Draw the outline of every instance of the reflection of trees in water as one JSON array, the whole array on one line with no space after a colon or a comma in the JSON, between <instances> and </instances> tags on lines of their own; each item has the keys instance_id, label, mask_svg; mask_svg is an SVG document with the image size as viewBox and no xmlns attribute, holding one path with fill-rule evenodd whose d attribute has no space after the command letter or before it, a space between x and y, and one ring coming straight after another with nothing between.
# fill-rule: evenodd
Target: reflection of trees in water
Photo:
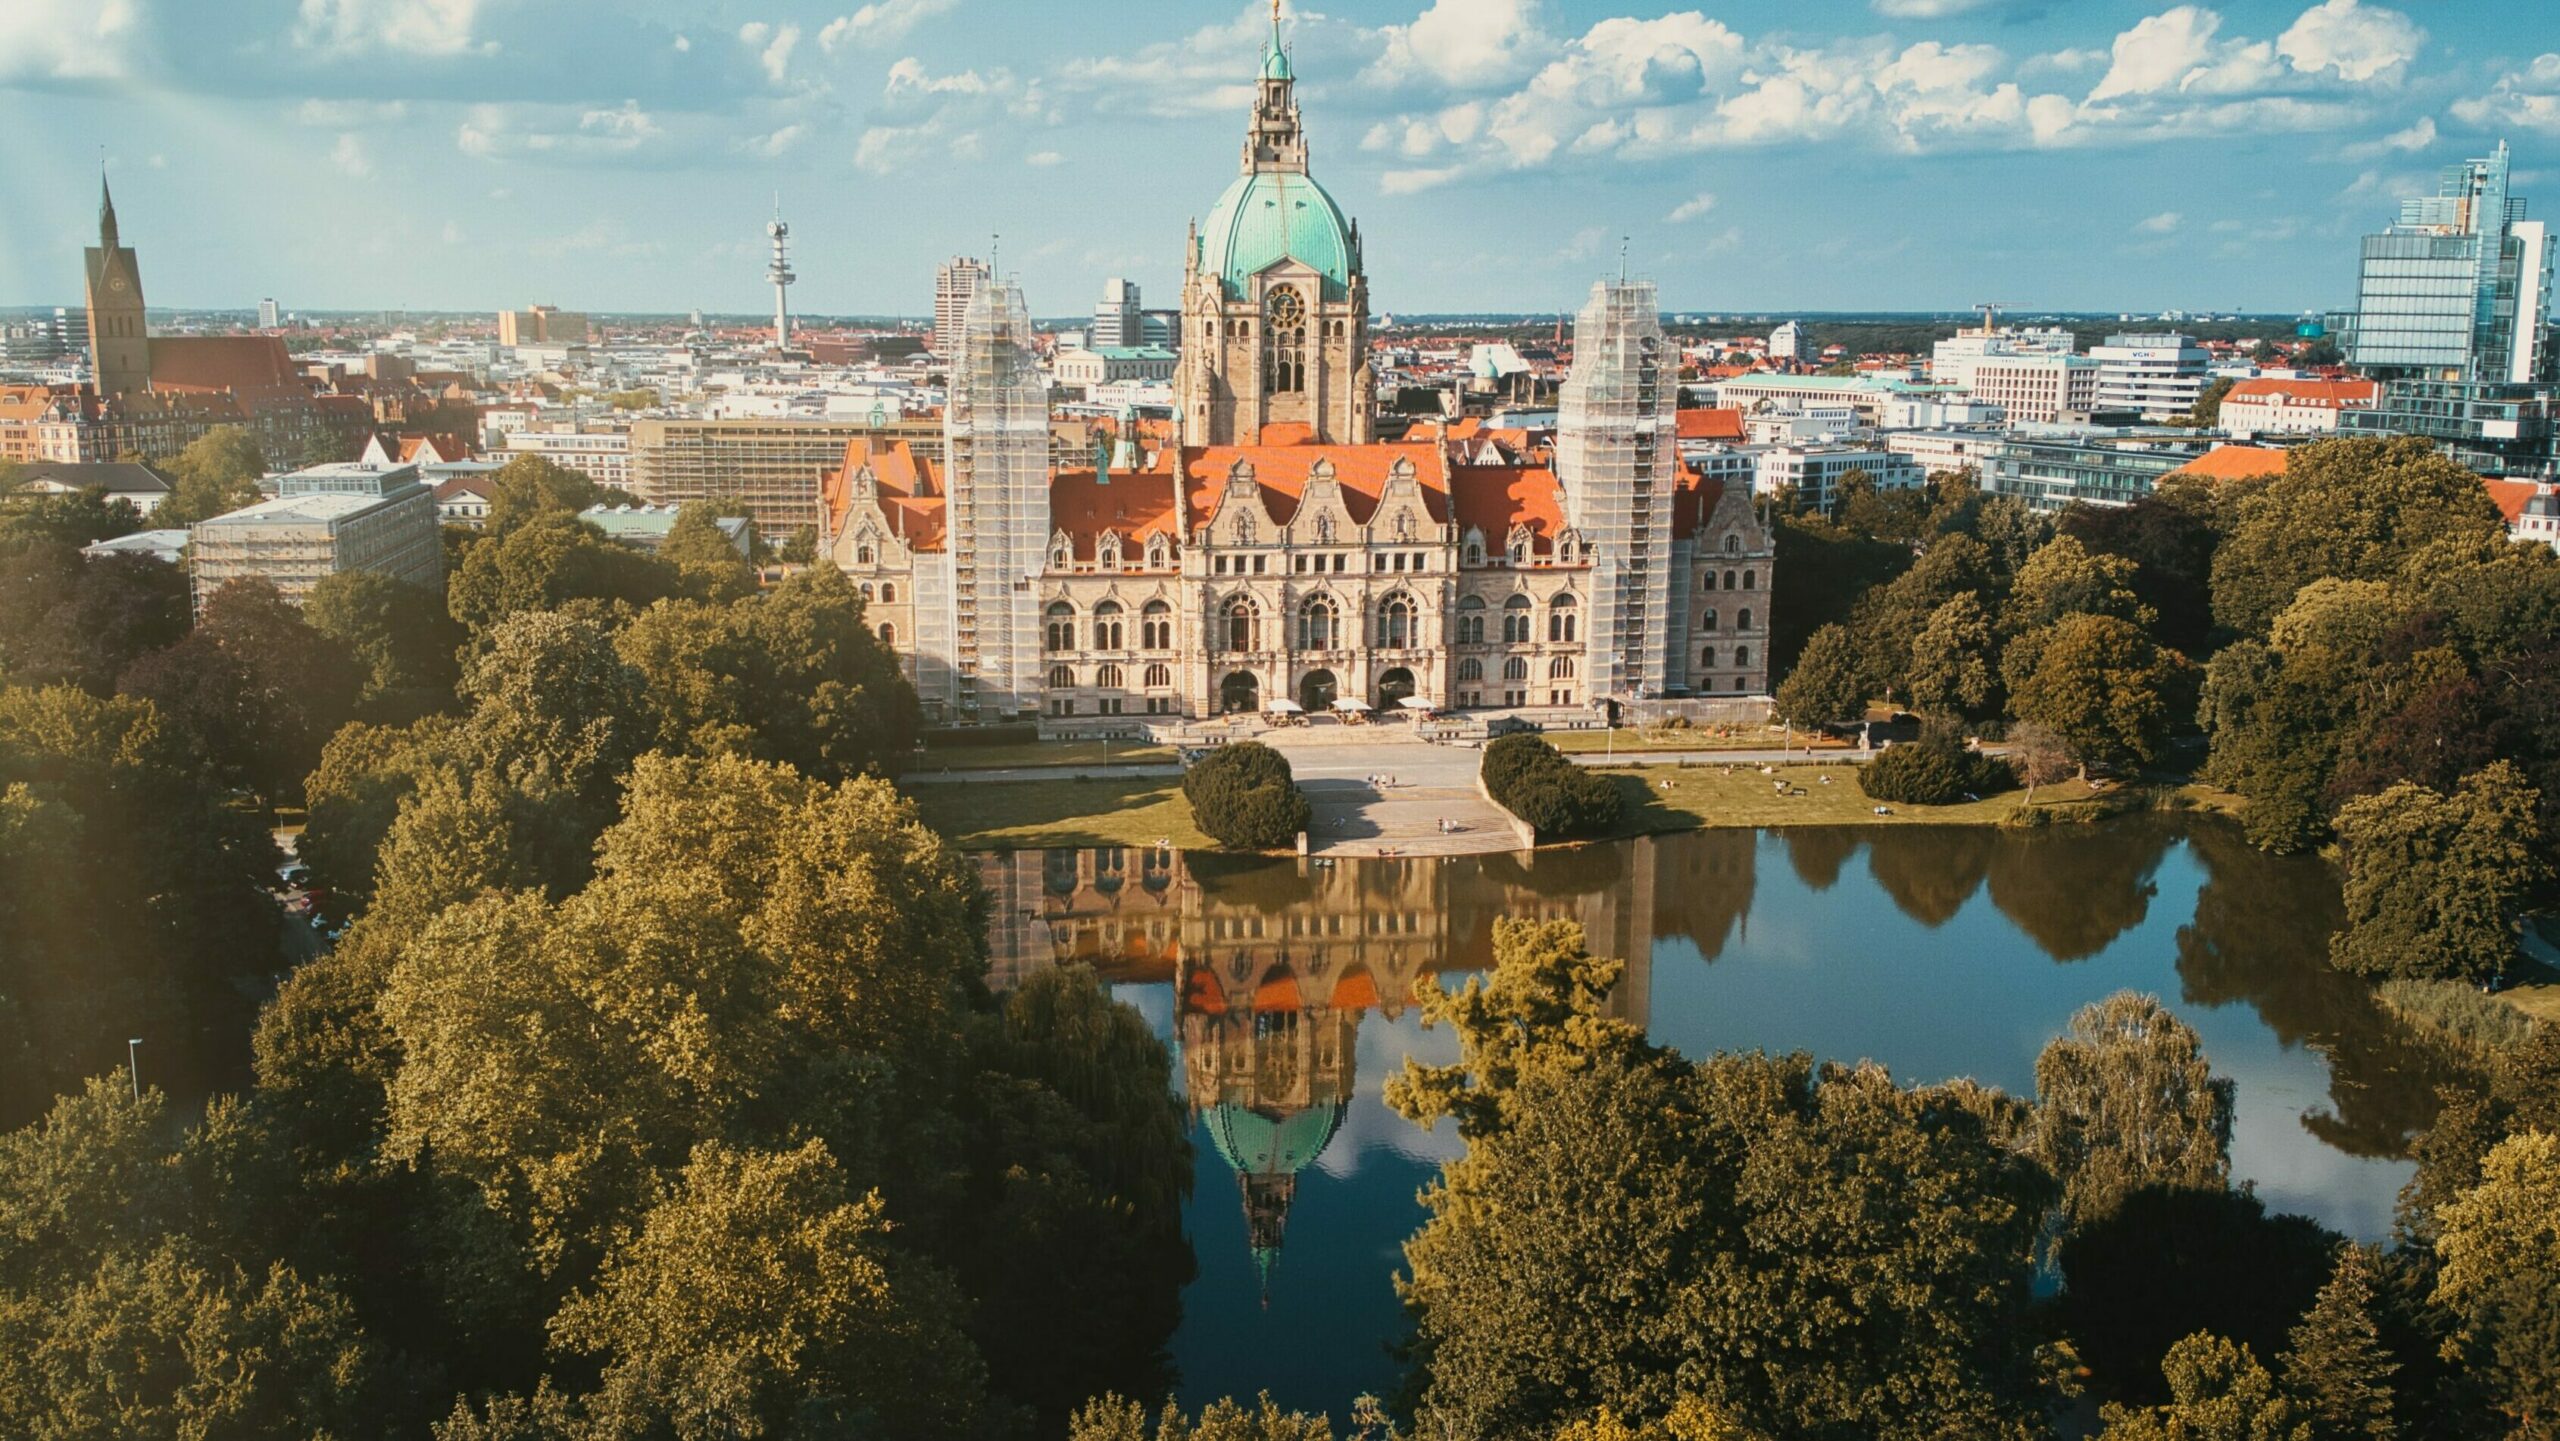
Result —
<instances>
[{"instance_id":1,"label":"reflection of trees in water","mask_svg":"<svg viewBox=\"0 0 2560 1441\"><path fill-rule=\"evenodd\" d=\"M1791 828L1783 833L1791 867L1805 885L1816 891L1827 890L1836 883L1847 860L1856 853L1866 833L1850 827Z\"/></svg>"},{"instance_id":2,"label":"reflection of trees in water","mask_svg":"<svg viewBox=\"0 0 2560 1441\"><path fill-rule=\"evenodd\" d=\"M2107 823L1996 831L1987 870L1989 894L2000 911L2056 961L2084 960L2142 921L2157 887L2153 877L2174 836L2172 825L2147 818L2122 818Z\"/></svg>"},{"instance_id":3,"label":"reflection of trees in water","mask_svg":"<svg viewBox=\"0 0 2560 1441\"><path fill-rule=\"evenodd\" d=\"M1297 859L1194 851L1182 856L1193 882L1221 907L1276 913L1308 905L1318 898L1320 877L1311 871L1303 872Z\"/></svg>"},{"instance_id":4,"label":"reflection of trees in water","mask_svg":"<svg viewBox=\"0 0 2560 1441\"><path fill-rule=\"evenodd\" d=\"M1996 837L1988 828L1954 826L1880 831L1870 838L1869 867L1877 882L1904 914L1930 928L1940 927L1956 915L1979 888L1987 872Z\"/></svg>"},{"instance_id":5,"label":"reflection of trees in water","mask_svg":"<svg viewBox=\"0 0 2560 1441\"><path fill-rule=\"evenodd\" d=\"M1690 939L1705 959L1714 960L1749 912L1755 886L1758 833L1751 830L1725 829L1694 832L1663 838L1656 842L1652 930L1656 938L1677 934Z\"/></svg>"},{"instance_id":6,"label":"reflection of trees in water","mask_svg":"<svg viewBox=\"0 0 2560 1441\"><path fill-rule=\"evenodd\" d=\"M2310 1044L2327 1054L2332 1109L2305 1113L2302 1124L2317 1137L2347 1154L2376 1158L2405 1156L2413 1137L2434 1122L2436 1087L2457 1079L2434 1050L2411 1039L2377 1004L2367 981L2334 970L2327 962L2328 938L2344 919L2335 873L2316 856L2273 856L2249 847L2237 826L2205 819L2193 823L2189 839L2207 874L2194 917L2178 934L2178 969L2186 1000L2215 1006L2245 1000L2286 1046Z\"/></svg>"}]
</instances>

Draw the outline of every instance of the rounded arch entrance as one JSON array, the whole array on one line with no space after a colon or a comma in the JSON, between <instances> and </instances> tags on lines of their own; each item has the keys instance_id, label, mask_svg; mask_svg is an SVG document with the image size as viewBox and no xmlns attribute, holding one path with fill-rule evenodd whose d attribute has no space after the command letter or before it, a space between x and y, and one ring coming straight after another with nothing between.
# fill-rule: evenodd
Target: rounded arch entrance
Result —
<instances>
[{"instance_id":1,"label":"rounded arch entrance","mask_svg":"<svg viewBox=\"0 0 2560 1441\"><path fill-rule=\"evenodd\" d=\"M1377 686L1378 695L1377 704L1381 710L1397 709L1401 701L1415 694L1416 685L1413 673L1406 667L1393 667L1380 674Z\"/></svg>"},{"instance_id":2,"label":"rounded arch entrance","mask_svg":"<svg viewBox=\"0 0 2560 1441\"><path fill-rule=\"evenodd\" d=\"M1339 684L1335 673L1328 669L1316 669L1302 676L1298 689L1298 701L1308 713L1322 713L1330 710L1339 694Z\"/></svg>"},{"instance_id":3,"label":"rounded arch entrance","mask_svg":"<svg viewBox=\"0 0 2560 1441\"><path fill-rule=\"evenodd\" d=\"M1261 708L1260 678L1250 671L1239 671L1229 674L1220 684L1220 708L1223 713L1254 712Z\"/></svg>"}]
</instances>

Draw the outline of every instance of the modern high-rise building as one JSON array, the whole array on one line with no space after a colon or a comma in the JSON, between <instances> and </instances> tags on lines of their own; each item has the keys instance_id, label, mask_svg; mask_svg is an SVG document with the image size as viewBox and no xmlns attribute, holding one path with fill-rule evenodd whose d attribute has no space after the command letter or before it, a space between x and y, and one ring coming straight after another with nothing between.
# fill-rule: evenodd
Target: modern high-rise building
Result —
<instances>
[{"instance_id":1,"label":"modern high-rise building","mask_svg":"<svg viewBox=\"0 0 2560 1441\"><path fill-rule=\"evenodd\" d=\"M563 311L548 305L535 305L526 309L503 311L498 314L499 344L508 347L546 345L586 344L590 341L591 331L588 317L585 313Z\"/></svg>"},{"instance_id":2,"label":"modern high-rise building","mask_svg":"<svg viewBox=\"0 0 2560 1441\"><path fill-rule=\"evenodd\" d=\"M1671 616L1672 501L1680 477L1666 396L1676 394L1677 360L1664 375L1663 337L1653 281L1597 282L1575 323L1573 364L1560 392L1554 468L1568 522L1593 549L1588 665L1595 695L1660 696L1669 684L1669 658L1655 637Z\"/></svg>"},{"instance_id":3,"label":"modern high-rise building","mask_svg":"<svg viewBox=\"0 0 2560 1441\"><path fill-rule=\"evenodd\" d=\"M2339 417L2346 433L2426 435L2461 462L2486 471L2560 475L2560 332L2552 319L2553 248L2545 223L2528 219L2524 198L2511 194L2510 152L2502 140L2490 155L2445 168L2435 194L2403 200L2396 223L2363 239L2356 311L2331 318L2348 362L2384 384L2379 404Z\"/></svg>"},{"instance_id":4,"label":"modern high-rise building","mask_svg":"<svg viewBox=\"0 0 2560 1441\"><path fill-rule=\"evenodd\" d=\"M950 619L958 714L994 720L1038 712L1043 690L1036 582L1043 569L1049 541L1049 431L1047 388L1031 338L1029 314L1019 287L990 277L979 284L967 310L944 409L945 463L952 525Z\"/></svg>"},{"instance_id":5,"label":"modern high-rise building","mask_svg":"<svg viewBox=\"0 0 2560 1441\"><path fill-rule=\"evenodd\" d=\"M949 363L956 357L972 299L978 288L988 280L991 272L987 263L971 257L955 257L941 265L936 274L932 352Z\"/></svg>"},{"instance_id":6,"label":"modern high-rise building","mask_svg":"<svg viewBox=\"0 0 2560 1441\"><path fill-rule=\"evenodd\" d=\"M280 309L276 300L270 297L262 299L259 303L257 313L258 328L262 330L273 330L280 327Z\"/></svg>"},{"instance_id":7,"label":"modern high-rise building","mask_svg":"<svg viewBox=\"0 0 2560 1441\"><path fill-rule=\"evenodd\" d=\"M309 468L281 477L278 497L197 523L191 530L189 567L197 609L229 580L253 577L269 580L287 600L299 605L321 579L338 572L365 569L432 589L443 575L443 555L435 500L416 465L380 466L352 461Z\"/></svg>"},{"instance_id":8,"label":"modern high-rise building","mask_svg":"<svg viewBox=\"0 0 2560 1441\"><path fill-rule=\"evenodd\" d=\"M1804 328L1800 322L1791 320L1778 325L1769 335L1767 352L1770 359L1793 362L1800 357L1804 339Z\"/></svg>"},{"instance_id":9,"label":"modern high-rise building","mask_svg":"<svg viewBox=\"0 0 2560 1441\"><path fill-rule=\"evenodd\" d=\"M1086 344L1089 349L1138 347L1146 343L1139 285L1126 279L1114 278L1106 281L1102 300L1096 307Z\"/></svg>"}]
</instances>

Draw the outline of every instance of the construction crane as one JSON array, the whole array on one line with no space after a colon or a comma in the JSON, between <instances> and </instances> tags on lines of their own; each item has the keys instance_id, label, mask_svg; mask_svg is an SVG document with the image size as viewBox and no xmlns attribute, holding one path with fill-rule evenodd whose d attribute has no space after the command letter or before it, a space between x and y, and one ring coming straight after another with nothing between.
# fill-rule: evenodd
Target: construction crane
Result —
<instances>
[{"instance_id":1,"label":"construction crane","mask_svg":"<svg viewBox=\"0 0 2560 1441\"><path fill-rule=\"evenodd\" d=\"M1983 324L1980 334L1987 337L1996 333L1996 317L1999 310L2009 306L2009 301L1976 302L1972 308L1980 311L1983 316Z\"/></svg>"}]
</instances>

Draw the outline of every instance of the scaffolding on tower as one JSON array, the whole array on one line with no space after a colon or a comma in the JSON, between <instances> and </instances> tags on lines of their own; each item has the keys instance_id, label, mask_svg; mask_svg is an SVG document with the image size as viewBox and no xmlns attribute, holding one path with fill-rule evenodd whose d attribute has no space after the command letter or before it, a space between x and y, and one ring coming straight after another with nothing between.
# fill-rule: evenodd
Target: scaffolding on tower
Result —
<instances>
[{"instance_id":1,"label":"scaffolding on tower","mask_svg":"<svg viewBox=\"0 0 2560 1441\"><path fill-rule=\"evenodd\" d=\"M1037 579L1044 567L1048 541L1048 477L1050 434L1046 385L1032 344L1029 314L1018 284L990 280L980 285L970 300L949 385L944 417L950 517L952 635L957 710L986 720L1006 719L1037 710L1045 681L1040 648Z\"/></svg>"},{"instance_id":2,"label":"scaffolding on tower","mask_svg":"<svg viewBox=\"0 0 2560 1441\"><path fill-rule=\"evenodd\" d=\"M1597 283L1575 322L1572 366L1560 392L1555 467L1568 521L1591 553L1591 695L1629 700L1662 695L1671 682L1668 649L1662 642L1673 626L1672 508L1679 477L1671 416L1677 388L1676 356L1669 375L1654 282L1622 279Z\"/></svg>"}]
</instances>

